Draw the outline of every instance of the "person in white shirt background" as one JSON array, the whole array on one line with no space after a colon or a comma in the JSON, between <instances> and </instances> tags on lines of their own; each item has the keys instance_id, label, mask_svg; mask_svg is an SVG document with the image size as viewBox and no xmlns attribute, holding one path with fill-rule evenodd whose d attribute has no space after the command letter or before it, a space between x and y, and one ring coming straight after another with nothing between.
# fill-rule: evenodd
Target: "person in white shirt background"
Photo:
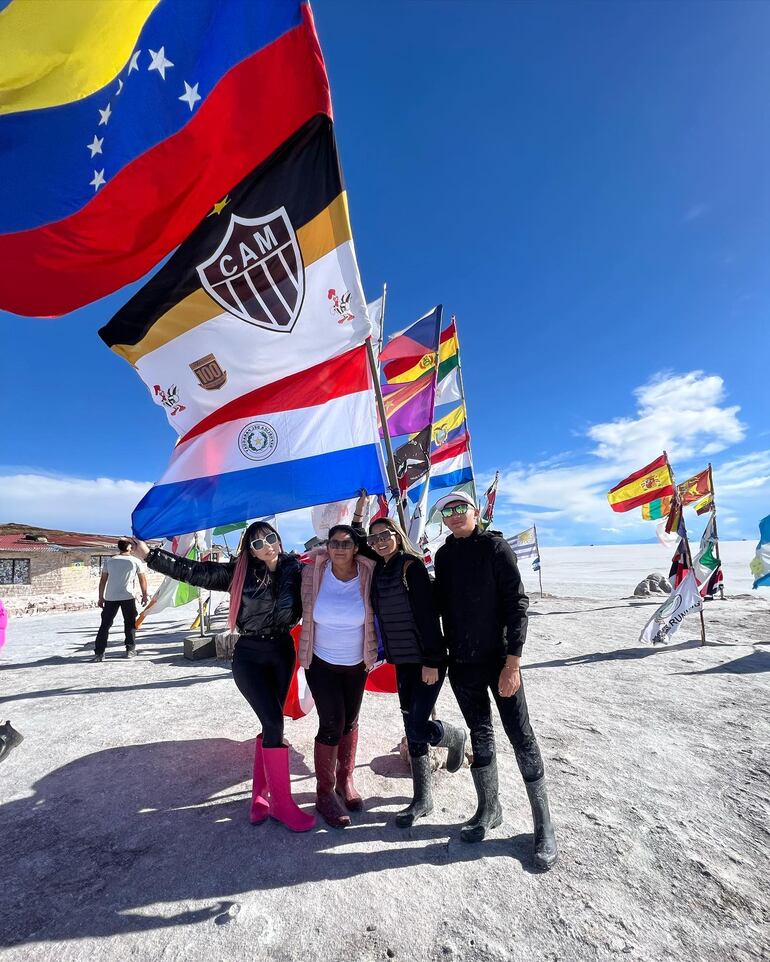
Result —
<instances>
[{"instance_id":1,"label":"person in white shirt background","mask_svg":"<svg viewBox=\"0 0 770 962\"><path fill-rule=\"evenodd\" d=\"M133 542L127 539L118 539L119 554L105 560L103 566L99 584L98 604L102 610L101 623L96 636L94 662L103 662L110 630L119 609L123 615L126 655L127 659L136 655L135 637L135 624L137 616L135 593L138 580L142 595L141 599L143 608L149 601L146 575L141 561L132 555Z\"/></svg>"}]
</instances>

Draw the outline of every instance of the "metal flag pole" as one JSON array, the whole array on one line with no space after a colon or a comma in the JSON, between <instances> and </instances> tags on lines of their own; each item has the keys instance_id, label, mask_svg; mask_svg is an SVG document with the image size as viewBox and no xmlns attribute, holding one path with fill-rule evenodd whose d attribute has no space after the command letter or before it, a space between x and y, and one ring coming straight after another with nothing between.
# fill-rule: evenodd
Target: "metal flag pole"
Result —
<instances>
[{"instance_id":1,"label":"metal flag pole","mask_svg":"<svg viewBox=\"0 0 770 962\"><path fill-rule=\"evenodd\" d=\"M535 541L538 559L538 571L541 600L544 596L543 592L542 579L542 561L540 556L538 536L537 533L536 524L533 524L533 528L535 536Z\"/></svg>"},{"instance_id":2,"label":"metal flag pole","mask_svg":"<svg viewBox=\"0 0 770 962\"><path fill-rule=\"evenodd\" d=\"M715 491L713 479L712 465L710 461L708 465L709 481L709 485L711 493L712 503L713 529L714 533L716 558L719 562L719 569L721 572L721 560L719 550L719 540L717 526ZM724 584L722 579L718 586L720 594L720 600L724 600ZM723 571L722 578L724 578Z\"/></svg>"},{"instance_id":3,"label":"metal flag pole","mask_svg":"<svg viewBox=\"0 0 770 962\"><path fill-rule=\"evenodd\" d=\"M672 503L672 510L681 509L681 523L684 530L684 538L685 554L688 570L693 571L692 555L686 525L684 521L684 507L681 503L673 469L669 461L666 450L663 451L670 474L674 491L674 500ZM706 642L705 622L702 605L699 610L701 629L701 645L704 646Z\"/></svg>"},{"instance_id":4,"label":"metal flag pole","mask_svg":"<svg viewBox=\"0 0 770 962\"><path fill-rule=\"evenodd\" d=\"M383 289L381 310L379 340L378 345L378 370L380 365L379 358L383 348L384 340L384 325L387 290L387 283L383 282Z\"/></svg>"},{"instance_id":5,"label":"metal flag pole","mask_svg":"<svg viewBox=\"0 0 770 962\"><path fill-rule=\"evenodd\" d=\"M202 595L202 590L198 588L199 629L200 635L201 638L205 637L204 611ZM196 530L194 540L197 556L197 560L201 560L201 552L199 538L199 534Z\"/></svg>"},{"instance_id":6,"label":"metal flag pole","mask_svg":"<svg viewBox=\"0 0 770 962\"><path fill-rule=\"evenodd\" d=\"M466 430L468 438L468 454L473 478L472 483L472 495L475 502L477 499L477 492L475 480L475 470L473 460L471 442L471 434L469 428L467 403L465 395L459 339L457 324L456 315L452 315L452 321L455 327L455 337L457 342L458 372L458 379L461 397L464 409L466 425Z\"/></svg>"},{"instance_id":7,"label":"metal flag pole","mask_svg":"<svg viewBox=\"0 0 770 962\"><path fill-rule=\"evenodd\" d=\"M381 388L378 368L372 348L371 337L367 337L366 342L367 355L375 393L386 452L386 465L389 483L392 490L398 494L397 506L399 521L404 529L406 529L406 522L398 482L391 440L389 434L388 425Z\"/></svg>"}]
</instances>

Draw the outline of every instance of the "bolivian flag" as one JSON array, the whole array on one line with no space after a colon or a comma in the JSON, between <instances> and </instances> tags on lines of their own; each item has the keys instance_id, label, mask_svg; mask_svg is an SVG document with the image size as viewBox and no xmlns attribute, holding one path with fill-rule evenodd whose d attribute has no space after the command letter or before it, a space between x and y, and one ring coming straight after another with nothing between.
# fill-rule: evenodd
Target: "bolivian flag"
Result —
<instances>
[{"instance_id":1,"label":"bolivian flag","mask_svg":"<svg viewBox=\"0 0 770 962\"><path fill-rule=\"evenodd\" d=\"M608 501L613 511L624 512L659 499L673 496L675 489L673 483L667 457L664 453L657 460L642 468L620 482L607 493Z\"/></svg>"}]
</instances>

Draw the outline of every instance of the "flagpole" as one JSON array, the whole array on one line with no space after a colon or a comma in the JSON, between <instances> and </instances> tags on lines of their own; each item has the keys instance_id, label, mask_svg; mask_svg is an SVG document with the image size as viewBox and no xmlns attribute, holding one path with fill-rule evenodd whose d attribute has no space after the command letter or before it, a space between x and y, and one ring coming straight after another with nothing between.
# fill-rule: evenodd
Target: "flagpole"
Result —
<instances>
[{"instance_id":1,"label":"flagpole","mask_svg":"<svg viewBox=\"0 0 770 962\"><path fill-rule=\"evenodd\" d=\"M389 482L392 490L398 494L397 509L401 526L406 530L406 522L400 494L392 446L380 383L378 367L375 361L371 341L371 337L367 337L366 342L367 355L371 374L380 418L380 422L387 455L386 464Z\"/></svg>"},{"instance_id":2,"label":"flagpole","mask_svg":"<svg viewBox=\"0 0 770 962\"><path fill-rule=\"evenodd\" d=\"M458 328L456 315L452 315L452 320L455 326L455 336L457 343L458 355L458 378L460 391L465 411L466 429L468 437L468 453L473 479L472 481L474 502L477 500L477 492L475 478L475 470L473 462L471 442L471 433L469 429L467 403L465 393L464 386Z\"/></svg>"},{"instance_id":3,"label":"flagpole","mask_svg":"<svg viewBox=\"0 0 770 962\"><path fill-rule=\"evenodd\" d=\"M387 290L387 284L385 281L383 284L382 305L381 309L380 328L378 350L378 370L379 368L379 357L382 351L384 342L384 329L385 313Z\"/></svg>"},{"instance_id":4,"label":"flagpole","mask_svg":"<svg viewBox=\"0 0 770 962\"><path fill-rule=\"evenodd\" d=\"M713 526L715 543L715 549L716 557L719 562L719 566L721 571L721 560L719 550L719 540L717 526L715 491L713 479L712 465L710 461L708 464L709 480L709 485L711 493L712 503ZM720 600L724 600L724 585L722 580L719 584ZM724 578L723 571L722 578Z\"/></svg>"},{"instance_id":5,"label":"flagpole","mask_svg":"<svg viewBox=\"0 0 770 962\"><path fill-rule=\"evenodd\" d=\"M678 488L676 484L674 472L667 455L667 451L663 451L668 466L674 489L674 495L675 501L674 508L681 507L681 522L684 532L685 555L689 572L693 570L693 564L691 550L686 526L684 518L684 506L680 504L680 498ZM701 645L704 646L706 642L705 622L702 605L699 610L701 627Z\"/></svg>"},{"instance_id":6,"label":"flagpole","mask_svg":"<svg viewBox=\"0 0 770 962\"><path fill-rule=\"evenodd\" d=\"M539 550L539 544L536 526L533 522L533 528L535 536L535 540L538 557L538 572L540 589L541 599L544 597L542 583L542 561Z\"/></svg>"},{"instance_id":7,"label":"flagpole","mask_svg":"<svg viewBox=\"0 0 770 962\"><path fill-rule=\"evenodd\" d=\"M201 589L198 589L198 599L200 638L205 637L204 616L202 593ZM199 561L201 557L201 550L197 530L195 533L195 543L197 558Z\"/></svg>"}]
</instances>

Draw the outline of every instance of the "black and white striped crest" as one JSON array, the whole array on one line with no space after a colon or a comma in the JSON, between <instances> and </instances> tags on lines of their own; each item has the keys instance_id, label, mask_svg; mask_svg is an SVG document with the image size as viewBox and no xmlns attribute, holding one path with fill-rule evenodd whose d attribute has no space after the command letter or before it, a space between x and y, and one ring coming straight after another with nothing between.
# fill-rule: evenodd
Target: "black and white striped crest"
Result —
<instances>
[{"instance_id":1,"label":"black and white striped crest","mask_svg":"<svg viewBox=\"0 0 770 962\"><path fill-rule=\"evenodd\" d=\"M304 268L299 244L285 208L281 208L261 218L244 218L232 214L224 237L215 253L196 269L208 294L229 312L247 322L269 330L291 332L299 315L304 297Z\"/></svg>"}]
</instances>

